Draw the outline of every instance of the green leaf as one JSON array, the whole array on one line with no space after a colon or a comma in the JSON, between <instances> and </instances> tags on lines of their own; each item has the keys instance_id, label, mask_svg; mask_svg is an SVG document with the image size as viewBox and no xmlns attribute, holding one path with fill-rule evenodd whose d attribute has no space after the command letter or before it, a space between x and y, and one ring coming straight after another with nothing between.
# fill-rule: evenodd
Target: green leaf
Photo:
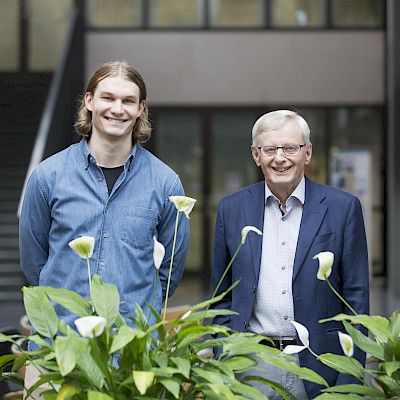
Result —
<instances>
[{"instance_id":1,"label":"green leaf","mask_svg":"<svg viewBox=\"0 0 400 400\"><path fill-rule=\"evenodd\" d=\"M237 315L238 313L234 311L228 310L210 309L212 310L209 310L197 312L192 313L184 319L179 319L175 321L178 322L182 322L180 323L190 322L201 321L207 318L214 318L215 316L222 315Z\"/></svg>"},{"instance_id":2,"label":"green leaf","mask_svg":"<svg viewBox=\"0 0 400 400\"><path fill-rule=\"evenodd\" d=\"M2 333L0 333L0 343L8 342L15 343L15 341L14 339L22 337L19 335L6 335Z\"/></svg>"},{"instance_id":3,"label":"green leaf","mask_svg":"<svg viewBox=\"0 0 400 400\"><path fill-rule=\"evenodd\" d=\"M389 327L389 323L388 319L381 316L377 316L359 315L358 316L343 314L339 314L333 317L321 320L318 322L322 323L334 320L335 321L342 321L347 320L354 324L360 324L367 328L376 338L379 342L386 342L390 334L388 327Z\"/></svg>"},{"instance_id":4,"label":"green leaf","mask_svg":"<svg viewBox=\"0 0 400 400\"><path fill-rule=\"evenodd\" d=\"M400 361L389 361L382 364L387 374L390 378L395 372L400 370Z\"/></svg>"},{"instance_id":5,"label":"green leaf","mask_svg":"<svg viewBox=\"0 0 400 400\"><path fill-rule=\"evenodd\" d=\"M94 391L88 391L88 400L113 400L113 397L112 397L105 393Z\"/></svg>"},{"instance_id":6,"label":"green leaf","mask_svg":"<svg viewBox=\"0 0 400 400\"><path fill-rule=\"evenodd\" d=\"M90 383L94 385L97 389L101 389L105 384L105 380L102 372L100 368L95 361L91 355L91 346L86 346L84 351L82 355L78 361L78 366L86 376Z\"/></svg>"},{"instance_id":7,"label":"green leaf","mask_svg":"<svg viewBox=\"0 0 400 400\"><path fill-rule=\"evenodd\" d=\"M141 395L144 395L149 387L152 385L154 378L154 372L152 371L134 371L132 373L133 375L133 379L136 387Z\"/></svg>"},{"instance_id":8,"label":"green leaf","mask_svg":"<svg viewBox=\"0 0 400 400\"><path fill-rule=\"evenodd\" d=\"M231 390L235 393L241 394L241 395L245 396L246 399L261 400L268 400L268 397L265 395L258 389L249 385L245 384L242 383L236 380L232 383L230 385Z\"/></svg>"},{"instance_id":9,"label":"green leaf","mask_svg":"<svg viewBox=\"0 0 400 400\"><path fill-rule=\"evenodd\" d=\"M258 382L270 387L279 394L285 399L296 400L291 394L288 390L288 389L281 385L276 382L272 381L261 376L254 376L246 375L243 379L244 382Z\"/></svg>"},{"instance_id":10,"label":"green leaf","mask_svg":"<svg viewBox=\"0 0 400 400\"><path fill-rule=\"evenodd\" d=\"M80 317L87 316L91 315L90 307L87 301L81 296L77 293L63 288L56 288L45 286L43 289L50 299L59 304L63 307Z\"/></svg>"},{"instance_id":11,"label":"green leaf","mask_svg":"<svg viewBox=\"0 0 400 400\"><path fill-rule=\"evenodd\" d=\"M208 370L196 367L192 368L193 372L208 382L213 383L222 384L223 382L223 378L219 375L212 371L208 371Z\"/></svg>"},{"instance_id":12,"label":"green leaf","mask_svg":"<svg viewBox=\"0 0 400 400\"><path fill-rule=\"evenodd\" d=\"M360 331L354 327L347 321L343 321L346 331L349 333L353 340L355 345L357 345L360 349L374 357L381 360L384 360L384 349L383 345L377 342L365 335Z\"/></svg>"},{"instance_id":13,"label":"green leaf","mask_svg":"<svg viewBox=\"0 0 400 400\"><path fill-rule=\"evenodd\" d=\"M78 361L85 349L88 345L88 340L83 338L73 337L68 337L58 336L55 341L55 352L57 363L59 367L61 375L65 376L71 372L75 367Z\"/></svg>"},{"instance_id":14,"label":"green leaf","mask_svg":"<svg viewBox=\"0 0 400 400\"><path fill-rule=\"evenodd\" d=\"M120 300L118 291L115 285L111 284L104 284L99 276L95 274L92 280L92 294L94 307L98 315L104 317L107 321L107 327L111 327L116 320L119 314L119 304Z\"/></svg>"},{"instance_id":15,"label":"green leaf","mask_svg":"<svg viewBox=\"0 0 400 400\"><path fill-rule=\"evenodd\" d=\"M329 386L325 379L320 375L314 371L305 367L301 367L296 363L288 360L282 356L277 357L266 354L259 353L258 355L262 360L268 364L274 365L284 370L291 372L300 378L306 380L317 383L323 386L327 387Z\"/></svg>"},{"instance_id":16,"label":"green leaf","mask_svg":"<svg viewBox=\"0 0 400 400\"><path fill-rule=\"evenodd\" d=\"M179 398L180 386L180 384L173 379L160 379L160 383L177 399Z\"/></svg>"},{"instance_id":17,"label":"green leaf","mask_svg":"<svg viewBox=\"0 0 400 400\"><path fill-rule=\"evenodd\" d=\"M249 357L243 356L237 356L235 357L229 358L223 362L223 364L232 370L237 371L242 371L255 366L257 365L257 362L253 359Z\"/></svg>"},{"instance_id":18,"label":"green leaf","mask_svg":"<svg viewBox=\"0 0 400 400\"><path fill-rule=\"evenodd\" d=\"M29 340L37 344L42 347L51 348L51 346L48 342L38 335L36 334L29 336L28 339Z\"/></svg>"},{"instance_id":19,"label":"green leaf","mask_svg":"<svg viewBox=\"0 0 400 400\"><path fill-rule=\"evenodd\" d=\"M6 355L0 356L0 368L8 364L16 358L19 357L15 354L4 354Z\"/></svg>"},{"instance_id":20,"label":"green leaf","mask_svg":"<svg viewBox=\"0 0 400 400\"><path fill-rule=\"evenodd\" d=\"M321 391L328 393L350 393L363 395L373 397L382 397L382 392L371 387L355 384L347 384L343 385L340 385L324 389Z\"/></svg>"},{"instance_id":21,"label":"green leaf","mask_svg":"<svg viewBox=\"0 0 400 400\"><path fill-rule=\"evenodd\" d=\"M226 329L222 327L216 326L188 325L190 326L185 326L181 329L179 331L177 335L177 348L179 349L187 346L198 339L204 335L208 334L212 334L225 333Z\"/></svg>"},{"instance_id":22,"label":"green leaf","mask_svg":"<svg viewBox=\"0 0 400 400\"><path fill-rule=\"evenodd\" d=\"M400 335L400 314L398 310L395 310L391 316L389 320L389 329L393 337L394 338L398 338Z\"/></svg>"},{"instance_id":23,"label":"green leaf","mask_svg":"<svg viewBox=\"0 0 400 400\"><path fill-rule=\"evenodd\" d=\"M203 302L193 305L188 309L192 310L195 310L205 308L223 299L226 295L228 293L236 287L240 282L240 279L233 284L224 292L213 298L207 300Z\"/></svg>"},{"instance_id":24,"label":"green leaf","mask_svg":"<svg viewBox=\"0 0 400 400\"><path fill-rule=\"evenodd\" d=\"M113 338L112 344L110 349L109 352L111 354L121 349L131 342L135 337L139 337L139 338L143 337L143 332L136 329L130 327L126 325L122 325L118 331L117 335Z\"/></svg>"},{"instance_id":25,"label":"green leaf","mask_svg":"<svg viewBox=\"0 0 400 400\"><path fill-rule=\"evenodd\" d=\"M275 355L279 355L281 353L278 349L258 343L263 339L261 337L246 335L241 335L232 335L227 338L227 343L223 345L223 352L230 356L245 355L253 353L263 353Z\"/></svg>"},{"instance_id":26,"label":"green leaf","mask_svg":"<svg viewBox=\"0 0 400 400\"><path fill-rule=\"evenodd\" d=\"M348 374L363 380L364 374L365 376L365 371L363 367L356 359L344 356L328 353L317 356L321 362L339 372Z\"/></svg>"},{"instance_id":27,"label":"green leaf","mask_svg":"<svg viewBox=\"0 0 400 400\"><path fill-rule=\"evenodd\" d=\"M30 322L41 335L51 339L56 335L58 328L58 317L46 294L42 287L23 287L23 295L25 309Z\"/></svg>"},{"instance_id":28,"label":"green leaf","mask_svg":"<svg viewBox=\"0 0 400 400\"><path fill-rule=\"evenodd\" d=\"M186 358L170 357L171 361L176 365L178 369L182 374L185 378L189 379L190 375L191 368L191 364L189 360L185 359Z\"/></svg>"},{"instance_id":29,"label":"green leaf","mask_svg":"<svg viewBox=\"0 0 400 400\"><path fill-rule=\"evenodd\" d=\"M237 398L232 392L225 384L221 383L212 383L214 384L209 384L207 385L211 390L213 392L220 397L216 397L214 398L218 399L237 400ZM204 391L205 395L207 392L205 389ZM209 398L209 394L207 394L207 399Z\"/></svg>"},{"instance_id":30,"label":"green leaf","mask_svg":"<svg viewBox=\"0 0 400 400\"><path fill-rule=\"evenodd\" d=\"M64 400L71 397L76 394L81 392L83 390L79 387L68 384L63 384L56 398L56 400Z\"/></svg>"},{"instance_id":31,"label":"green leaf","mask_svg":"<svg viewBox=\"0 0 400 400\"><path fill-rule=\"evenodd\" d=\"M324 394L318 396L313 399L316 400L359 400L364 398L355 394L337 394L339 393L332 394L328 393L324 393Z\"/></svg>"}]
</instances>

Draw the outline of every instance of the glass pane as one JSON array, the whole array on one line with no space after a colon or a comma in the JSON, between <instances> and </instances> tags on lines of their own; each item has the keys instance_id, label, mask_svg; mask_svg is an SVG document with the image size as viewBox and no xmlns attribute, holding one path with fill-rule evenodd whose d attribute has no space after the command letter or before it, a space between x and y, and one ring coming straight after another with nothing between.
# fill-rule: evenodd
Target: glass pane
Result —
<instances>
[{"instance_id":1,"label":"glass pane","mask_svg":"<svg viewBox=\"0 0 400 400\"><path fill-rule=\"evenodd\" d=\"M384 166L383 136L384 132L383 114L380 109L359 107L355 108L339 108L333 113L332 124L332 136L330 180L332 184L356 195L360 199L363 209L371 261L376 265L382 266L382 236L383 228L382 224L383 208L382 200L383 186L383 178L382 173Z\"/></svg>"},{"instance_id":2,"label":"glass pane","mask_svg":"<svg viewBox=\"0 0 400 400\"><path fill-rule=\"evenodd\" d=\"M310 128L310 138L312 145L312 150L313 150L311 162L306 168L305 174L312 179L320 183L328 183L327 174L327 167L328 163L326 149L326 138L327 134L326 129L326 114L322 109L302 108L298 112L306 121Z\"/></svg>"},{"instance_id":3,"label":"glass pane","mask_svg":"<svg viewBox=\"0 0 400 400\"><path fill-rule=\"evenodd\" d=\"M123 27L138 27L142 25L142 0L87 0L87 16L90 27L98 28Z\"/></svg>"},{"instance_id":4,"label":"glass pane","mask_svg":"<svg viewBox=\"0 0 400 400\"><path fill-rule=\"evenodd\" d=\"M316 27L324 25L325 1L323 0L287 0L283 1L279 0L272 0L271 5L271 25L277 27Z\"/></svg>"},{"instance_id":5,"label":"glass pane","mask_svg":"<svg viewBox=\"0 0 400 400\"><path fill-rule=\"evenodd\" d=\"M197 27L202 24L203 16L203 0L150 0L150 26L155 27Z\"/></svg>"},{"instance_id":6,"label":"glass pane","mask_svg":"<svg viewBox=\"0 0 400 400\"><path fill-rule=\"evenodd\" d=\"M210 3L210 8L211 26L218 27L256 27L263 26L264 20L264 2L261 0L212 0Z\"/></svg>"},{"instance_id":7,"label":"glass pane","mask_svg":"<svg viewBox=\"0 0 400 400\"><path fill-rule=\"evenodd\" d=\"M70 22L71 11L73 7L73 0L60 0L56 2L52 0L30 0L29 3L29 47L30 51L28 63L30 71L40 71L53 70L58 64L60 55L64 45ZM46 22L42 19L45 14Z\"/></svg>"},{"instance_id":8,"label":"glass pane","mask_svg":"<svg viewBox=\"0 0 400 400\"><path fill-rule=\"evenodd\" d=\"M384 10L385 2L382 0L332 0L332 18L334 26L342 27L347 26L352 27L359 26L372 27L383 26Z\"/></svg>"},{"instance_id":9,"label":"glass pane","mask_svg":"<svg viewBox=\"0 0 400 400\"><path fill-rule=\"evenodd\" d=\"M2 0L0 10L0 35L1 39L0 54L0 71L14 71L19 69L19 54L20 32L20 20L19 16L20 12L20 2L13 0Z\"/></svg>"},{"instance_id":10,"label":"glass pane","mask_svg":"<svg viewBox=\"0 0 400 400\"><path fill-rule=\"evenodd\" d=\"M202 189L202 164L203 156L201 144L201 131L202 123L201 118L198 113L187 111L180 112L166 111L158 113L156 128L156 133L154 136L156 143L157 156L178 173L180 177L187 195L198 200L190 216L190 223L191 235L189 251L186 264L186 269L201 271L203 266L202 252L202 224L203 208Z\"/></svg>"},{"instance_id":11,"label":"glass pane","mask_svg":"<svg viewBox=\"0 0 400 400\"><path fill-rule=\"evenodd\" d=\"M211 131L213 136L212 183L212 205L215 208L222 197L239 189L247 185L257 182L259 179L258 169L254 162L251 153L251 130L256 120L256 116L254 112L239 111L218 112L211 118Z\"/></svg>"}]
</instances>

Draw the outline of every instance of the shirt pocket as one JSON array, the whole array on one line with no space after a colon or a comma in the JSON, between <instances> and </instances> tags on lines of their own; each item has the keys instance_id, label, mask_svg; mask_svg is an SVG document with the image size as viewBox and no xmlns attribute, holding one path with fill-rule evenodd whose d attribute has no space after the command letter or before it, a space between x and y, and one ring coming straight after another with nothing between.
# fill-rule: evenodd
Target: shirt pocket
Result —
<instances>
[{"instance_id":1,"label":"shirt pocket","mask_svg":"<svg viewBox=\"0 0 400 400\"><path fill-rule=\"evenodd\" d=\"M152 238L156 231L156 227L158 223L158 212L150 209L139 207L133 207L124 210L124 225L122 229L121 240L130 245L136 247L144 248L154 244Z\"/></svg>"}]
</instances>

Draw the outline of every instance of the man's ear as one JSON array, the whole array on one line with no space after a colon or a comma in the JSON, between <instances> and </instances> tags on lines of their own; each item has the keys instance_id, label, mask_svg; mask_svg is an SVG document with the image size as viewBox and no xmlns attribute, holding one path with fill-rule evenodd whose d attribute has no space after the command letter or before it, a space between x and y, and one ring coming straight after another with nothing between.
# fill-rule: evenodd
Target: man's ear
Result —
<instances>
[{"instance_id":1,"label":"man's ear","mask_svg":"<svg viewBox=\"0 0 400 400\"><path fill-rule=\"evenodd\" d=\"M145 108L145 100L142 100L140 103L139 107L140 113L141 116L144 112Z\"/></svg>"},{"instance_id":2,"label":"man's ear","mask_svg":"<svg viewBox=\"0 0 400 400\"><path fill-rule=\"evenodd\" d=\"M84 99L85 101L85 105L88 111L92 111L92 101L93 97L92 97L91 93L87 92L85 95Z\"/></svg>"},{"instance_id":3,"label":"man's ear","mask_svg":"<svg viewBox=\"0 0 400 400\"><path fill-rule=\"evenodd\" d=\"M252 155L255 162L257 166L260 166L260 156L257 147L254 145L252 145L251 148Z\"/></svg>"},{"instance_id":4,"label":"man's ear","mask_svg":"<svg viewBox=\"0 0 400 400\"><path fill-rule=\"evenodd\" d=\"M312 145L313 144L309 143L306 148L306 156L305 165L308 165L310 163L312 155Z\"/></svg>"}]
</instances>

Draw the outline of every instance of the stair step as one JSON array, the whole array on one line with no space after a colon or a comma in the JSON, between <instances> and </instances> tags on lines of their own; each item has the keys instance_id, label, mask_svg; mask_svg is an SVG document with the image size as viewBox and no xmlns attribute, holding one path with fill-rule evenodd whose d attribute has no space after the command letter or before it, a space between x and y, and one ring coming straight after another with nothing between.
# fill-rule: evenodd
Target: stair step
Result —
<instances>
[{"instance_id":1,"label":"stair step","mask_svg":"<svg viewBox=\"0 0 400 400\"><path fill-rule=\"evenodd\" d=\"M12 248L17 249L18 247L18 237L16 236L12 237L8 236L0 239L0 248L3 249L8 248Z\"/></svg>"},{"instance_id":2,"label":"stair step","mask_svg":"<svg viewBox=\"0 0 400 400\"><path fill-rule=\"evenodd\" d=\"M8 302L12 301L14 302L18 301L22 301L23 296L21 291L17 291L13 290L9 291L5 291L6 290L2 289L3 291L0 291L0 303L3 302Z\"/></svg>"},{"instance_id":3,"label":"stair step","mask_svg":"<svg viewBox=\"0 0 400 400\"><path fill-rule=\"evenodd\" d=\"M5 276L0 277L0 290L1 292L1 287L9 286L10 287L14 286L15 287L20 287L26 284L26 281L24 276L20 275L19 276L15 275L16 276L11 276L3 277Z\"/></svg>"},{"instance_id":4,"label":"stair step","mask_svg":"<svg viewBox=\"0 0 400 400\"><path fill-rule=\"evenodd\" d=\"M7 224L11 223L15 223L18 224L18 219L16 214L17 213L13 214L3 213L5 214L0 214L0 227L3 223Z\"/></svg>"},{"instance_id":5,"label":"stair step","mask_svg":"<svg viewBox=\"0 0 400 400\"><path fill-rule=\"evenodd\" d=\"M19 260L19 251L14 249L0 249L0 263L12 260Z\"/></svg>"},{"instance_id":6,"label":"stair step","mask_svg":"<svg viewBox=\"0 0 400 400\"><path fill-rule=\"evenodd\" d=\"M0 224L0 237L10 236L14 236L18 235L19 230L18 225L18 223L12 223L14 224L7 223L3 223L5 224Z\"/></svg>"},{"instance_id":7,"label":"stair step","mask_svg":"<svg viewBox=\"0 0 400 400\"><path fill-rule=\"evenodd\" d=\"M0 264L0 276L4 275L3 274L7 275L14 274L19 274L23 275L23 274L20 268L19 263L10 263L6 264Z\"/></svg>"}]
</instances>

